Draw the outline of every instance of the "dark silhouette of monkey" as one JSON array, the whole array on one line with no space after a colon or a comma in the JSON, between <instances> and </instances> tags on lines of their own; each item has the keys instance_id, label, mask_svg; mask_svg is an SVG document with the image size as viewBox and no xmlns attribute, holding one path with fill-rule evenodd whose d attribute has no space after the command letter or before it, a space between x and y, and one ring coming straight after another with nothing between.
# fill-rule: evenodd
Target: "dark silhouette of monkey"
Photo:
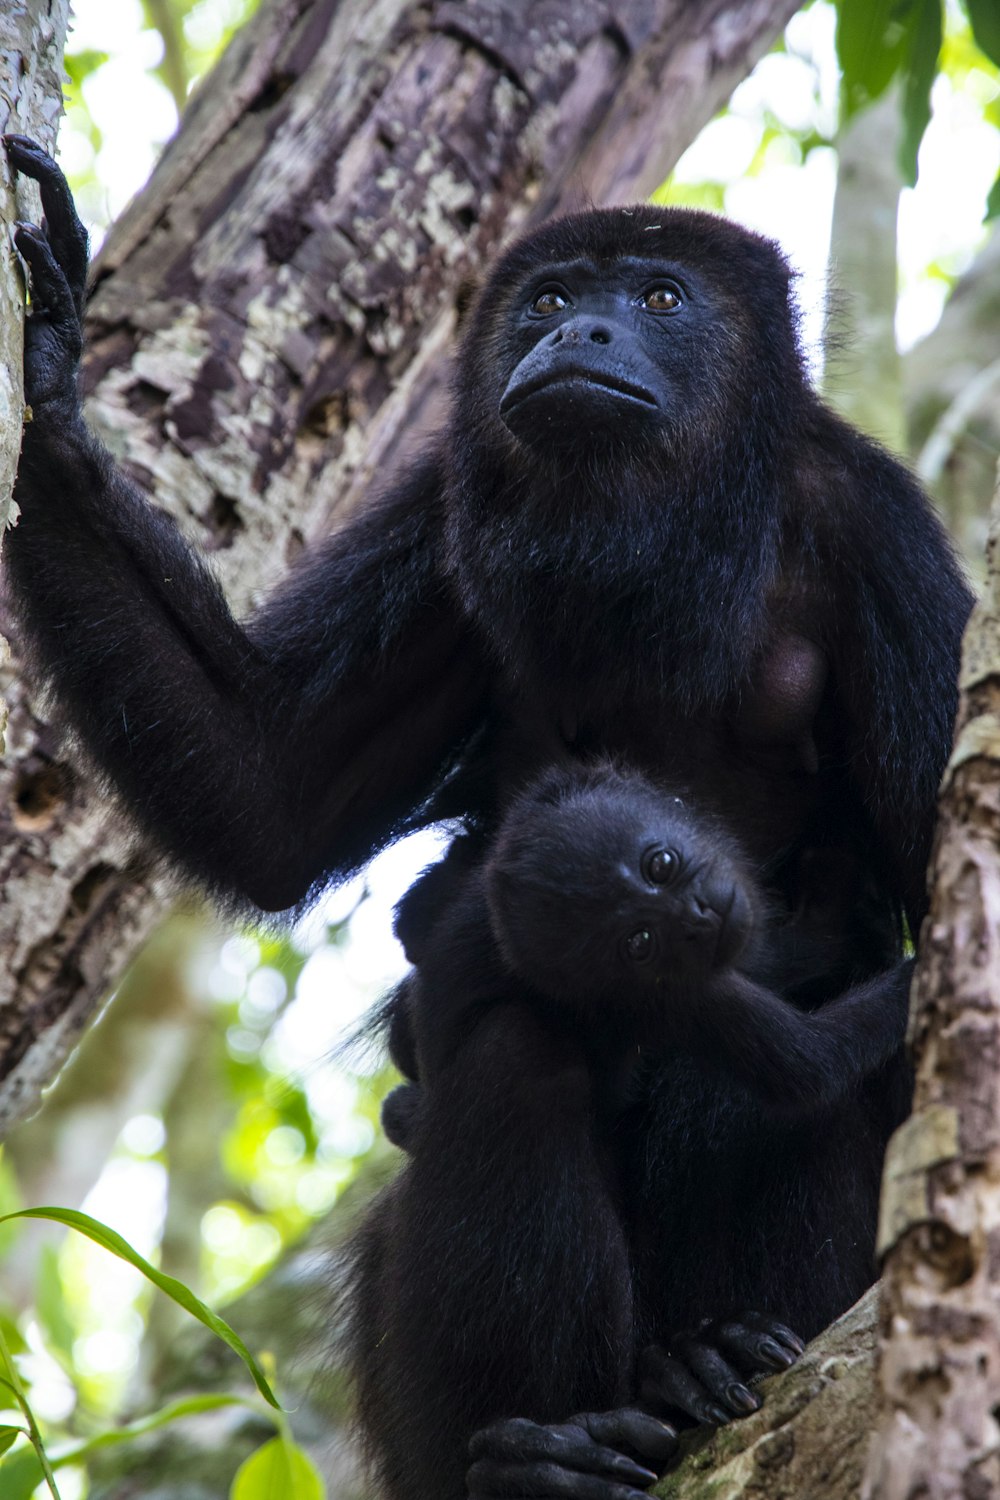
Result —
<instances>
[{"instance_id":1,"label":"dark silhouette of monkey","mask_svg":"<svg viewBox=\"0 0 1000 1500\"><path fill-rule=\"evenodd\" d=\"M808 1334L842 1309L871 1274L870 1212L885 1134L901 1108L895 1071L862 1072L852 1094L800 1113L796 1082L824 1072L826 1030L794 1027L772 1093L790 1088L791 1118L739 1075L739 1057L768 1031L748 992L710 1008L721 1055L677 1051L607 1131L603 1079L579 1006L544 1009L496 946L484 881L491 841L521 791L547 770L616 761L682 794L735 840L778 929L813 901L814 851L845 858L877 905L920 926L937 784L949 749L960 635L971 601L938 520L906 469L824 407L805 379L784 259L769 241L708 214L642 206L591 211L538 228L502 255L466 321L448 424L407 472L339 530L245 625L235 622L210 572L85 429L77 393L87 243L61 172L33 142L5 136L9 162L40 183L47 225L15 229L33 291L25 343L26 425L16 496L23 515L3 554L27 642L81 741L165 858L225 901L279 911L300 904L402 831L446 816L462 820L479 849L455 903L427 901L427 930L456 938L448 953L427 941L417 983L424 996L483 1000L479 1023L434 1040L455 1053L425 1085L408 1168L368 1229L367 1273L356 1312L372 1346L364 1399L389 1494L418 1500L464 1494L465 1439L478 1428L468 1492L621 1500L616 1479L662 1461L664 1432L634 1410L636 1349L749 1305ZM903 1036L897 967L873 941L849 983L883 985L887 1023ZM869 1007L847 990L848 1052L866 1058ZM701 1341L693 1358L710 1390L715 1357ZM812 999L835 999L822 975Z\"/></svg>"}]
</instances>

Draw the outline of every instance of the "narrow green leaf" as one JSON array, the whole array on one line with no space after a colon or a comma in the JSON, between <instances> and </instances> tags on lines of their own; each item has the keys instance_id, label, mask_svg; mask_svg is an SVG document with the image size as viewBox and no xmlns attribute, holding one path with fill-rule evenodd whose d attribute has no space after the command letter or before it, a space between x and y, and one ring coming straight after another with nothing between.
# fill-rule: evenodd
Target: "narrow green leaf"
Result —
<instances>
[{"instance_id":1,"label":"narrow green leaf","mask_svg":"<svg viewBox=\"0 0 1000 1500\"><path fill-rule=\"evenodd\" d=\"M0 1218L0 1224L6 1219L37 1218L60 1223L83 1234L102 1247L135 1267L151 1282L222 1340L240 1357L264 1399L275 1409L281 1408L259 1365L236 1333L224 1320L214 1313L182 1282L159 1271L134 1250L118 1233L81 1211L51 1207L42 1207L23 1210Z\"/></svg>"},{"instance_id":2,"label":"narrow green leaf","mask_svg":"<svg viewBox=\"0 0 1000 1500\"><path fill-rule=\"evenodd\" d=\"M6 1452L11 1447L18 1437L26 1435L23 1428L16 1426L12 1426L0 1425L0 1455Z\"/></svg>"},{"instance_id":3,"label":"narrow green leaf","mask_svg":"<svg viewBox=\"0 0 1000 1500\"><path fill-rule=\"evenodd\" d=\"M904 181L911 186L916 183L918 170L917 160L919 147L931 115L931 89L937 73L937 66L942 40L942 0L917 0L903 66L903 90L902 97L903 135L900 147L900 165Z\"/></svg>"},{"instance_id":4,"label":"narrow green leaf","mask_svg":"<svg viewBox=\"0 0 1000 1500\"><path fill-rule=\"evenodd\" d=\"M996 0L965 0L974 39L980 49L996 66L1000 67L1000 6Z\"/></svg>"},{"instance_id":5,"label":"narrow green leaf","mask_svg":"<svg viewBox=\"0 0 1000 1500\"><path fill-rule=\"evenodd\" d=\"M230 1491L230 1500L325 1500L326 1490L320 1474L305 1453L289 1438L281 1436L269 1441L247 1458L236 1473Z\"/></svg>"},{"instance_id":6,"label":"narrow green leaf","mask_svg":"<svg viewBox=\"0 0 1000 1500\"><path fill-rule=\"evenodd\" d=\"M988 193L985 217L987 221L1000 216L1000 176L999 176Z\"/></svg>"},{"instance_id":7,"label":"narrow green leaf","mask_svg":"<svg viewBox=\"0 0 1000 1500\"><path fill-rule=\"evenodd\" d=\"M181 1399L148 1416L98 1434L90 1438L62 1446L49 1455L53 1470L81 1462L97 1451L131 1442L151 1432L162 1428L184 1417L231 1406L242 1405L259 1412L247 1397L238 1395L212 1394Z\"/></svg>"}]
</instances>

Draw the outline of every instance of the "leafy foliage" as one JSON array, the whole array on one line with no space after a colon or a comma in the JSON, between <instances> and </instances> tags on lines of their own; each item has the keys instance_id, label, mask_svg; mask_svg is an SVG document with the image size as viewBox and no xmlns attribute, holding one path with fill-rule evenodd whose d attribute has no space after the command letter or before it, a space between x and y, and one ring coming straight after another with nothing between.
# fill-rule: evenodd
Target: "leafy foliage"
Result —
<instances>
[{"instance_id":1,"label":"leafy foliage","mask_svg":"<svg viewBox=\"0 0 1000 1500\"><path fill-rule=\"evenodd\" d=\"M841 102L844 121L879 98L893 82L899 83L904 124L899 163L905 181L912 186L917 179L919 146L931 115L931 90L938 72L944 27L945 0L837 0L837 49L841 72ZM995 0L963 0L974 42L985 59L1000 67L1000 7ZM988 197L987 216L992 218L1000 209L1000 178Z\"/></svg>"}]
</instances>

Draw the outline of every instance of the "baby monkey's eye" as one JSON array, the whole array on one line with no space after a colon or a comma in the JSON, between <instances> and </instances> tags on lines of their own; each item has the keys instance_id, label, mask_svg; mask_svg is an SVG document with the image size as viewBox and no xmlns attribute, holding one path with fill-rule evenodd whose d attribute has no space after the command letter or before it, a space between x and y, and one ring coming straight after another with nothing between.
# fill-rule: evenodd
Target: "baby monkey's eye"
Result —
<instances>
[{"instance_id":1,"label":"baby monkey's eye","mask_svg":"<svg viewBox=\"0 0 1000 1500\"><path fill-rule=\"evenodd\" d=\"M551 315L563 309L569 305L567 299L558 289L550 288L542 291L536 296L531 306L532 312L541 315Z\"/></svg>"},{"instance_id":2,"label":"baby monkey's eye","mask_svg":"<svg viewBox=\"0 0 1000 1500\"><path fill-rule=\"evenodd\" d=\"M645 309L654 313L668 313L676 311L681 305L681 297L677 288L670 284L665 284L649 288L640 299L640 303Z\"/></svg>"},{"instance_id":3,"label":"baby monkey's eye","mask_svg":"<svg viewBox=\"0 0 1000 1500\"><path fill-rule=\"evenodd\" d=\"M664 847L653 847L645 851L640 863L642 874L648 882L657 885L667 885L676 877L680 869L680 860L675 851Z\"/></svg>"},{"instance_id":4,"label":"baby monkey's eye","mask_svg":"<svg viewBox=\"0 0 1000 1500\"><path fill-rule=\"evenodd\" d=\"M645 963L654 956L656 944L652 933L647 927L636 931L625 940L624 947L627 958L634 963Z\"/></svg>"}]
</instances>

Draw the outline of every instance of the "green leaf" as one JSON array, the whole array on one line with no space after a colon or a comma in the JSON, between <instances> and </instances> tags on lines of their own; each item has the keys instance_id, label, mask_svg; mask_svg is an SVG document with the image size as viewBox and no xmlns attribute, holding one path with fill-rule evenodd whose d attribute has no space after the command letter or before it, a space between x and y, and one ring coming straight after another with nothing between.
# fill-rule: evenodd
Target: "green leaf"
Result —
<instances>
[{"instance_id":1,"label":"green leaf","mask_svg":"<svg viewBox=\"0 0 1000 1500\"><path fill-rule=\"evenodd\" d=\"M1000 67L1000 6L996 0L965 0L975 43L981 50L996 66Z\"/></svg>"},{"instance_id":2,"label":"green leaf","mask_svg":"<svg viewBox=\"0 0 1000 1500\"><path fill-rule=\"evenodd\" d=\"M90 1438L64 1445L48 1455L53 1470L82 1462L94 1453L103 1449L128 1443L188 1416L239 1405L260 1413L246 1396L221 1393L183 1398L148 1416L98 1434ZM6 1500L6 1492L0 1492Z\"/></svg>"},{"instance_id":3,"label":"green leaf","mask_svg":"<svg viewBox=\"0 0 1000 1500\"><path fill-rule=\"evenodd\" d=\"M64 58L64 66L71 83L78 88L86 78L109 60L110 54L96 49L86 49L79 51L67 52Z\"/></svg>"},{"instance_id":4,"label":"green leaf","mask_svg":"<svg viewBox=\"0 0 1000 1500\"><path fill-rule=\"evenodd\" d=\"M838 0L837 11L836 46L842 73L841 88L843 114L846 119L879 97L885 90L900 66L906 51L907 33L912 17L914 0Z\"/></svg>"},{"instance_id":5,"label":"green leaf","mask_svg":"<svg viewBox=\"0 0 1000 1500\"><path fill-rule=\"evenodd\" d=\"M988 193L985 217L987 221L1000 216L1000 176L999 176Z\"/></svg>"},{"instance_id":6,"label":"green leaf","mask_svg":"<svg viewBox=\"0 0 1000 1500\"><path fill-rule=\"evenodd\" d=\"M275 1409L281 1408L259 1365L234 1330L222 1319L215 1314L181 1281L159 1271L134 1250L118 1233L81 1211L51 1207L25 1209L0 1219L35 1218L53 1221L74 1229L136 1268L150 1281L228 1345L243 1362L264 1399Z\"/></svg>"},{"instance_id":7,"label":"green leaf","mask_svg":"<svg viewBox=\"0 0 1000 1500\"><path fill-rule=\"evenodd\" d=\"M24 1436L25 1432L21 1427L15 1426L0 1425L0 1455L6 1452L13 1444L19 1436Z\"/></svg>"},{"instance_id":8,"label":"green leaf","mask_svg":"<svg viewBox=\"0 0 1000 1500\"><path fill-rule=\"evenodd\" d=\"M46 1244L41 1247L36 1282L35 1306L39 1322L49 1344L68 1366L72 1366L73 1350L76 1333L66 1304L60 1271L58 1251L52 1244Z\"/></svg>"},{"instance_id":9,"label":"green leaf","mask_svg":"<svg viewBox=\"0 0 1000 1500\"><path fill-rule=\"evenodd\" d=\"M931 115L931 88L937 74L942 38L942 0L917 0L909 37L908 54L904 62L902 99L903 135L900 146L900 165L904 182L911 186L916 183L918 170L917 159L919 147Z\"/></svg>"},{"instance_id":10,"label":"green leaf","mask_svg":"<svg viewBox=\"0 0 1000 1500\"><path fill-rule=\"evenodd\" d=\"M33 1447L26 1446L0 1460L0 1493L4 1500L30 1500L34 1492L45 1477L41 1463Z\"/></svg>"},{"instance_id":11,"label":"green leaf","mask_svg":"<svg viewBox=\"0 0 1000 1500\"><path fill-rule=\"evenodd\" d=\"M27 1344L16 1324L7 1312L0 1312L0 1333L11 1354L17 1354L24 1353L27 1349Z\"/></svg>"},{"instance_id":12,"label":"green leaf","mask_svg":"<svg viewBox=\"0 0 1000 1500\"><path fill-rule=\"evenodd\" d=\"M321 1476L306 1454L289 1438L282 1436L271 1440L248 1457L236 1473L230 1491L230 1500L325 1500L326 1492Z\"/></svg>"}]
</instances>

